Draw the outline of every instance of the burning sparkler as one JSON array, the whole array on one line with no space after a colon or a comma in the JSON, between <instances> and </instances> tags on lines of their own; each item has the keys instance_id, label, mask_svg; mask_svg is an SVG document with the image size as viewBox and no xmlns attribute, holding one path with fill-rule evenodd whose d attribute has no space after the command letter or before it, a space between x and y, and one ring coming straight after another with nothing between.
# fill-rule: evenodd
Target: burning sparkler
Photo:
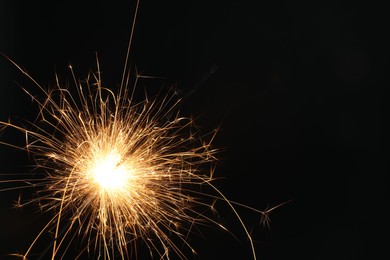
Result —
<instances>
[{"instance_id":1,"label":"burning sparkler","mask_svg":"<svg viewBox=\"0 0 390 260\"><path fill-rule=\"evenodd\" d=\"M75 96L68 88L62 87L58 79L55 86L50 89L45 89L17 64L11 61L16 67L40 89L44 97L43 101L26 90L27 94L34 100L39 109L38 121L27 128L8 122L0 122L1 126L17 129L26 135L26 147L16 147L23 150L34 156L37 168L46 173L43 179L18 180L38 189L38 198L27 203L36 202L45 210L53 213L53 217L37 236L28 249L21 257L27 258L43 233L51 231L54 235L51 258L61 258L67 254L67 241L73 241L77 233L87 243L81 253L86 250L95 252L98 258L109 259L119 256L124 259L135 253L140 239L150 250L151 255L156 254L161 259L167 259L173 254L182 259L187 258L178 245L177 241L195 252L187 241L187 237L194 225L204 221L210 221L225 229L222 225L208 217L203 210L195 209L200 206L212 209L211 200L223 200L231 207L249 238L254 259L256 257L254 247L250 236L243 222L230 201L213 184L213 170L216 160L215 156L216 150L211 147L214 133L206 143L192 131L193 123L191 119L179 116L178 105L181 100L174 95L164 95L151 99L147 97L142 101L135 101L134 92L142 76L138 75L132 81L128 71L128 59L135 23L134 19L121 85L116 92L103 85L97 59L97 73L91 73L84 82L78 81L70 67L77 92ZM205 193L201 188L207 186L214 194ZM253 209L268 218L269 211L264 212ZM133 253L129 251L129 243L135 249Z\"/></svg>"},{"instance_id":2,"label":"burning sparkler","mask_svg":"<svg viewBox=\"0 0 390 260\"><path fill-rule=\"evenodd\" d=\"M193 210L193 204L200 204L193 192L194 187L212 182L212 171L207 175L201 174L198 168L215 161L215 150L210 148L210 142L194 146L197 137L189 132L185 133L191 126L192 120L187 118L179 117L175 111L179 98L175 102L173 96L167 96L159 100L145 100L136 104L127 89L123 87L117 95L107 88L103 88L99 70L96 74L91 74L85 86L78 82L78 97L72 96L68 89L62 88L59 83L51 90L45 90L36 83L41 89L46 97L44 101L40 101L28 92L39 106L40 124L32 124L33 130L23 128L9 122L0 122L4 126L15 128L25 133L28 141L24 149L35 156L38 167L45 170L47 176L36 185L41 186L38 199L45 209L55 211L55 216L46 228L55 234L52 257L56 256L65 238L77 224L81 228L80 232L93 247L101 249L99 253L106 259L114 255L112 247L123 259L128 255L127 246L130 240L135 243L139 237L152 249L157 249L159 257L168 257L170 249L183 258L181 252L168 235L168 231L175 234L185 243L186 232L180 230L183 222L194 223L202 216ZM60 237L59 227L66 224L65 218L70 220L64 235ZM24 256L28 256L31 246Z\"/></svg>"}]
</instances>

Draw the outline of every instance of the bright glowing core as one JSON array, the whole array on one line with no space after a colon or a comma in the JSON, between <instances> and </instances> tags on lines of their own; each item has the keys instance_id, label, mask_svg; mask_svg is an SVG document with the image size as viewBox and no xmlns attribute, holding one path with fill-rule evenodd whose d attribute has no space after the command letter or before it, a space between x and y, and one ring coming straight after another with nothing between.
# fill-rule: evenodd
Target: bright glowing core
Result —
<instances>
[{"instance_id":1,"label":"bright glowing core","mask_svg":"<svg viewBox=\"0 0 390 260\"><path fill-rule=\"evenodd\" d=\"M105 156L97 156L96 160L92 169L92 173L94 181L102 188L106 190L117 190L125 187L127 183L131 177L131 170L127 168L121 163L121 156L113 152L103 155Z\"/></svg>"}]
</instances>

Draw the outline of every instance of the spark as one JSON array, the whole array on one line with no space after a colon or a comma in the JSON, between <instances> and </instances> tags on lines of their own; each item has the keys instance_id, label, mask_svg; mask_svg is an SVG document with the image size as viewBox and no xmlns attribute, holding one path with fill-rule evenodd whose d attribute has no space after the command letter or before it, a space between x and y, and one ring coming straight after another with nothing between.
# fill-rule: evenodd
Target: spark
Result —
<instances>
[{"instance_id":1,"label":"spark","mask_svg":"<svg viewBox=\"0 0 390 260\"><path fill-rule=\"evenodd\" d=\"M21 131L26 137L26 147L20 147L4 142L0 143L26 151L35 159L36 171L44 172L44 177L5 181L0 183L19 182L23 185L6 189L17 190L30 187L38 190L38 198L22 203L20 193L15 205L19 208L28 204L37 203L43 211L54 213L53 217L39 233L25 253L18 256L26 259L41 236L46 232L54 234L51 259L65 257L68 246L64 244L75 239L75 234L80 234L87 245L81 251L94 251L99 258L110 259L118 255L123 259L130 258L129 243L136 249L140 239L149 248L151 256L156 253L160 259L169 259L173 254L182 259L187 259L177 241L189 248L193 252L197 252L186 240L195 225L210 222L224 230L229 230L205 212L205 208L212 214L216 212L215 205L216 201L223 201L231 208L244 230L251 245L253 258L257 259L251 236L234 205L249 209L262 215L261 221L265 226L269 226L269 213L287 202L262 211L228 199L213 183L217 149L212 148L211 144L217 132L211 133L208 143L194 130L193 119L179 116L178 105L181 101L173 95L151 100L147 97L138 103L133 99L134 89L140 77L136 77L131 94L124 87L120 96L102 85L99 71L90 75L85 82L75 81L78 91L76 96L72 95L69 89L61 87L59 81L51 90L46 90L16 64L13 64L40 88L45 97L42 101L26 91L39 107L39 118L28 129L9 122L0 122L3 127L9 127ZM207 187L214 193L206 193Z\"/></svg>"},{"instance_id":2,"label":"spark","mask_svg":"<svg viewBox=\"0 0 390 260\"><path fill-rule=\"evenodd\" d=\"M203 215L193 209L193 204L203 204L191 192L194 187L204 185L212 181L212 173L205 174L200 171L206 165L215 163L215 151L211 147L211 143L206 143L199 138L196 146L194 140L190 118L179 117L176 106L180 100L170 96L152 100L148 98L140 102L135 102L125 87L118 96L110 89L103 87L99 72L90 74L84 85L77 81L78 95L72 96L70 90L60 86L59 82L51 90L46 90L38 84L45 97L42 102L27 91L39 107L39 120L31 125L34 130L24 128L8 122L0 122L1 125L14 128L26 134L28 142L23 149L35 157L37 168L43 169L46 176L33 185L40 187L38 200L44 210L54 212L54 217L45 229L55 233L52 255L52 259L60 253L60 247L77 225L88 244L99 249L97 253L108 259L114 257L114 252L124 258L128 256L128 243L141 237L150 249L157 250L159 257L168 257L170 249L182 258L186 258L167 233L173 233L186 244L185 238L189 231L181 230L185 223L194 223ZM65 219L71 220L61 238L60 227L67 225ZM27 257L36 240L23 256ZM32 79L27 73L23 72L28 77Z\"/></svg>"},{"instance_id":3,"label":"spark","mask_svg":"<svg viewBox=\"0 0 390 260\"><path fill-rule=\"evenodd\" d=\"M108 190L113 193L121 189L125 189L129 181L134 174L132 173L132 169L128 169L123 165L119 165L121 158L117 153L111 152L109 154L99 155L94 155L93 158L94 162L92 164L91 174L95 182L104 190Z\"/></svg>"},{"instance_id":4,"label":"spark","mask_svg":"<svg viewBox=\"0 0 390 260\"><path fill-rule=\"evenodd\" d=\"M194 130L193 119L180 116L178 106L182 100L173 94L162 95L151 98L146 95L141 101L135 99L135 91L142 76L137 74L131 79L128 69L128 59L135 23L134 19L121 83L118 90L103 85L98 57L96 56L97 70L89 74L84 81L76 80L72 65L69 67L77 94L72 93L71 88L62 86L57 76L54 87L46 89L16 63L9 59L43 94L42 100L23 88L39 108L38 119L26 128L10 122L0 122L1 128L13 128L25 134L26 145L21 147L5 142L0 143L23 150L34 158L36 169L45 177L13 180L24 184L14 189L26 187L37 189L38 197L23 204L19 195L16 205L20 207L27 204L37 203L43 211L52 213L52 217L23 254L18 255L26 260L31 254L32 250L44 233L54 233L50 259L65 257L70 244L78 234L85 243L80 255L85 251L96 254L97 258L110 259L118 256L125 260L133 254L136 259L139 240L147 246L152 257L156 254L159 259L169 259L173 254L182 259L188 259L182 249L182 244L195 253L187 238L196 224L211 222L225 230L227 229L204 212L205 207L213 213L216 200L222 200L231 208L249 239L254 260L256 256L252 239L243 221L233 205L246 206L228 200L214 184L213 172L217 161L215 149L211 145L216 132L210 134L208 141ZM264 212L251 208L267 217L270 210ZM214 194L206 193L203 187L208 187Z\"/></svg>"}]
</instances>

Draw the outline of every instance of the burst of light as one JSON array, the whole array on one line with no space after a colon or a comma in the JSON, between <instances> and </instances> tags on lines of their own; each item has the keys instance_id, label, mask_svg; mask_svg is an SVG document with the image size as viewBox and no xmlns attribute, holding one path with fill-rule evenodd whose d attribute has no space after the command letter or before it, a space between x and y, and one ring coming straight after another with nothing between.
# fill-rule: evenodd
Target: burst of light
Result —
<instances>
[{"instance_id":1,"label":"burst of light","mask_svg":"<svg viewBox=\"0 0 390 260\"><path fill-rule=\"evenodd\" d=\"M8 122L0 122L3 126L15 128L25 133L27 142L26 147L22 148L35 157L37 166L45 172L45 178L33 181L33 187L40 187L37 199L43 210L54 212L54 216L44 229L55 234L54 243L52 247L52 257L67 255L65 250L60 249L74 229L79 231L89 246L84 249L95 248L98 254L108 258L119 255L123 258L129 257L128 244L133 243L135 248L140 239L150 248L151 252L157 252L159 258L168 258L172 253L185 258L181 250L171 237L173 235L192 250L186 239L192 225L202 219L202 214L194 209L194 205L208 205L199 197L201 193L200 186L209 185L213 178L212 171L204 171L215 163L215 150L192 131L192 119L178 116L177 106L179 101L174 95L152 100L148 98L138 102L133 99L133 92L129 95L128 86L121 87L117 94L102 85L99 68L97 73L90 75L84 83L75 81L78 91L76 96L58 82L54 88L47 91L23 71L43 92L45 99L41 101L28 92L39 106L39 119L27 129ZM23 256L28 256L41 233ZM136 76L133 89L141 77ZM59 232L65 226L66 232Z\"/></svg>"},{"instance_id":2,"label":"burst of light","mask_svg":"<svg viewBox=\"0 0 390 260\"><path fill-rule=\"evenodd\" d=\"M8 122L0 122L0 126L14 128L24 133L26 137L26 147L16 147L26 151L35 158L37 169L45 174L44 178L19 180L29 187L37 189L39 197L26 203L37 202L43 210L53 213L53 217L42 230L21 257L27 258L42 235L46 232L54 234L51 258L65 258L68 248L67 243L74 241L77 233L87 245L82 248L80 255L85 251L94 252L98 258L109 259L116 257L127 258L134 254L137 258L137 244L141 241L149 248L151 255L157 254L158 258L169 259L172 254L184 259L188 257L181 250L183 245L194 252L195 251L186 239L195 224L206 221L212 222L225 229L220 223L211 219L205 212L204 207L212 212L214 208L213 200L222 200L231 208L242 226L250 242L253 256L256 257L252 239L242 220L232 204L237 204L243 207L247 206L229 201L212 183L216 151L211 146L214 135L210 135L209 141L205 142L194 129L192 119L179 116L177 105L181 102L175 95L166 95L150 99L146 96L142 101L135 100L134 93L141 76L135 75L134 83L130 84L130 75L126 74L127 58L121 85L116 92L103 85L100 75L99 61L96 73L92 73L83 81L77 81L71 66L70 68L77 92L72 94L72 90L61 85L58 79L55 86L50 89L45 89L20 67L14 62L10 61L41 90L44 99L37 98L26 89L27 94L35 101L39 109L38 120L27 128ZM205 193L202 187L209 187L215 194ZM268 223L268 213L249 208L264 215ZM15 147L5 141L0 143ZM19 197L17 205L23 206Z\"/></svg>"},{"instance_id":3,"label":"burst of light","mask_svg":"<svg viewBox=\"0 0 390 260\"><path fill-rule=\"evenodd\" d=\"M117 153L110 151L112 152L106 152L102 155L94 155L93 158L94 162L92 162L91 168L89 173L95 182L104 190L108 190L113 193L121 190L125 190L128 185L128 183L132 178L133 174L132 169L121 163L121 157Z\"/></svg>"}]
</instances>

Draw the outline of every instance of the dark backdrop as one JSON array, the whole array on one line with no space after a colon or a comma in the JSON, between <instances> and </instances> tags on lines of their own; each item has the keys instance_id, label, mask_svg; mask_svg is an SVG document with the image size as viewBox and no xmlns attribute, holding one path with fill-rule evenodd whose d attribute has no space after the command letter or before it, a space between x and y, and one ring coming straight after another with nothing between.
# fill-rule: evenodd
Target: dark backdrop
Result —
<instances>
[{"instance_id":1,"label":"dark backdrop","mask_svg":"<svg viewBox=\"0 0 390 260\"><path fill-rule=\"evenodd\" d=\"M268 231L259 224L259 215L251 211L239 209L254 237L258 259L384 259L388 255L389 213L389 124L388 103L389 65L388 16L384 7L355 1L314 1L308 3L269 1L141 1L131 58L143 74L165 77L165 85L175 85L184 93L191 93L183 104L182 113L186 116L193 115L197 124L206 132L221 127L213 145L223 150L215 174L223 179L215 183L228 198L261 210L288 200L294 200L271 213L271 227ZM71 79L67 67L71 62L77 75L82 79L90 69L96 70L95 51L98 55L105 85L119 84L129 35L134 5L132 1L10 1L0 0L0 51L15 61L43 86L51 85L55 71L64 79ZM12 202L18 198L18 191L0 192L0 260L8 253L22 252L37 232L40 213L31 208L12 210ZM204 238L195 235L191 238L199 254L193 259L250 259L249 244L233 215L223 210L222 222L232 229L238 240L214 226L204 229ZM0 61L0 120L34 118L35 109L31 102L16 83L35 87L3 57ZM0 173L25 171L29 162L26 153L0 145ZM7 131L0 135L2 141L24 144L23 136ZM3 189L12 186L3 184Z\"/></svg>"}]
</instances>

